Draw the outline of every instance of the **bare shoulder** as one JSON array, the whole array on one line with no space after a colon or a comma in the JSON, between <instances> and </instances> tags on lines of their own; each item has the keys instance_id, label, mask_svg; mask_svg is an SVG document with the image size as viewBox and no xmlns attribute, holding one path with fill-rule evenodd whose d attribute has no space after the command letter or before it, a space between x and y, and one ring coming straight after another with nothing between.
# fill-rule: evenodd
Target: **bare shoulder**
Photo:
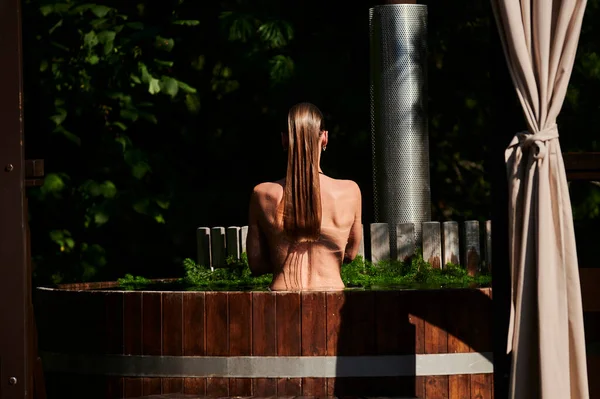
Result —
<instances>
[{"instance_id":1,"label":"bare shoulder","mask_svg":"<svg viewBox=\"0 0 600 399\"><path fill-rule=\"evenodd\" d=\"M283 194L283 184L281 180L276 182L269 182L261 183L255 186L253 190L253 197L259 200L276 200L281 198Z\"/></svg>"},{"instance_id":2,"label":"bare shoulder","mask_svg":"<svg viewBox=\"0 0 600 399\"><path fill-rule=\"evenodd\" d=\"M338 180L336 179L334 180L337 191L346 196L350 196L358 198L362 197L361 196L361 192L359 187L357 183L351 180Z\"/></svg>"}]
</instances>

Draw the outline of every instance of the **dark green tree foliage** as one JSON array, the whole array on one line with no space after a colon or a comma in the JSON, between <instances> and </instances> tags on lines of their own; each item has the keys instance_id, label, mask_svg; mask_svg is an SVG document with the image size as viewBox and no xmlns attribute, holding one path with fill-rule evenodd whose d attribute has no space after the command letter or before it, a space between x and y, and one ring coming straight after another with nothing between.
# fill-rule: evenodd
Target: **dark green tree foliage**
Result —
<instances>
[{"instance_id":1,"label":"dark green tree foliage","mask_svg":"<svg viewBox=\"0 0 600 399\"><path fill-rule=\"evenodd\" d=\"M364 223L372 222L371 149L369 127L368 9L365 4L339 6L336 2L249 0L206 2L180 0L88 3L77 0L24 0L25 121L28 158L45 158L47 179L43 187L29 191L35 274L38 283L114 279L128 273L150 277L183 276L183 259L195 253L195 229L199 226L245 225L250 188L261 181L278 179L284 175L285 157L279 140L289 106L300 101L313 101L325 111L332 141L323 160L324 171L332 176L357 180L363 191ZM491 15L487 1L451 2L429 1L429 103L433 213L436 220L488 219L489 187L483 165L486 158L491 109L490 60ZM593 128L599 115L594 97L600 83L600 44L595 40L598 28L591 23L600 14L598 0L589 1L579 55L560 125L564 149L599 150ZM598 215L600 197L585 186L580 215Z\"/></svg>"}]
</instances>

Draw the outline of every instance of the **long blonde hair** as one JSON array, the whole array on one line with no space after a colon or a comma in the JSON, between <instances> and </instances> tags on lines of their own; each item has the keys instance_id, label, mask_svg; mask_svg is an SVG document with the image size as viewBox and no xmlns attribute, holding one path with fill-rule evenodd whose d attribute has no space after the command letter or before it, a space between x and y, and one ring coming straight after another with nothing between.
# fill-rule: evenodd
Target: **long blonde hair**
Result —
<instances>
[{"instance_id":1,"label":"long blonde hair","mask_svg":"<svg viewBox=\"0 0 600 399\"><path fill-rule=\"evenodd\" d=\"M286 235L294 241L316 241L320 237L321 229L322 211L320 191L319 166L319 154L320 150L319 139L324 129L324 121L323 114L315 105L308 103L301 103L292 107L288 114L288 155L286 179L283 201L284 206L283 219L283 228Z\"/></svg>"}]
</instances>

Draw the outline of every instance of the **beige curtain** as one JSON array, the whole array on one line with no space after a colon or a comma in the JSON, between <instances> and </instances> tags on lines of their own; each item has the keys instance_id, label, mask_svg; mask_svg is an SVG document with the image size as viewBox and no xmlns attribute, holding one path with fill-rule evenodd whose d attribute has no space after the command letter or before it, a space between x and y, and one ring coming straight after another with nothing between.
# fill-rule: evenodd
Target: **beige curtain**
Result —
<instances>
[{"instance_id":1,"label":"beige curtain","mask_svg":"<svg viewBox=\"0 0 600 399\"><path fill-rule=\"evenodd\" d=\"M564 100L573 65L585 7L587 0L492 0L493 6L509 69L528 124L528 131L516 135L505 152L509 184L509 237L512 283L512 303L508 350L513 353L510 383L510 397L521 399L549 398L564 399L585 399L589 397L588 389L581 295L571 207L556 121Z\"/></svg>"}]
</instances>

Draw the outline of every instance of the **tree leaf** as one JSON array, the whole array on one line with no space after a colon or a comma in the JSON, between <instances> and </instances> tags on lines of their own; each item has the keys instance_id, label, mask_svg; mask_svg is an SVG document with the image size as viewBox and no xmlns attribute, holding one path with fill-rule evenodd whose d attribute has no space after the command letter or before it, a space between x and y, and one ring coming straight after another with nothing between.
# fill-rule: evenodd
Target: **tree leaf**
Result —
<instances>
[{"instance_id":1,"label":"tree leaf","mask_svg":"<svg viewBox=\"0 0 600 399\"><path fill-rule=\"evenodd\" d=\"M194 88L183 82L179 81L177 81L177 83L180 89L187 93L194 94L198 91Z\"/></svg>"},{"instance_id":2,"label":"tree leaf","mask_svg":"<svg viewBox=\"0 0 600 399\"><path fill-rule=\"evenodd\" d=\"M137 30L143 30L144 28L144 24L140 22L130 22L126 24L126 26L132 29Z\"/></svg>"},{"instance_id":3,"label":"tree leaf","mask_svg":"<svg viewBox=\"0 0 600 399\"><path fill-rule=\"evenodd\" d=\"M165 94L170 95L173 99L177 94L179 89L178 82L174 79L170 77L164 76L161 78L160 85L161 89Z\"/></svg>"},{"instance_id":4,"label":"tree leaf","mask_svg":"<svg viewBox=\"0 0 600 399\"><path fill-rule=\"evenodd\" d=\"M49 30L49 34L52 34L58 27L62 26L63 22L63 19L61 19Z\"/></svg>"},{"instance_id":5,"label":"tree leaf","mask_svg":"<svg viewBox=\"0 0 600 399\"><path fill-rule=\"evenodd\" d=\"M107 30L106 30L99 32L97 35L98 41L102 44L106 44L106 43L114 41L116 36L116 32Z\"/></svg>"},{"instance_id":6,"label":"tree leaf","mask_svg":"<svg viewBox=\"0 0 600 399\"><path fill-rule=\"evenodd\" d=\"M160 50L163 50L169 52L173 49L174 45L174 40L170 38L164 38L160 36L157 36L155 42L155 47Z\"/></svg>"},{"instance_id":7,"label":"tree leaf","mask_svg":"<svg viewBox=\"0 0 600 399\"><path fill-rule=\"evenodd\" d=\"M84 35L83 42L84 40L84 46L89 47L87 48L92 48L98 44L99 40L95 32L93 30Z\"/></svg>"},{"instance_id":8,"label":"tree leaf","mask_svg":"<svg viewBox=\"0 0 600 399\"><path fill-rule=\"evenodd\" d=\"M94 5L90 7L91 11L99 18L105 17L109 11L113 10L112 9L106 6L100 5Z\"/></svg>"},{"instance_id":9,"label":"tree leaf","mask_svg":"<svg viewBox=\"0 0 600 399\"><path fill-rule=\"evenodd\" d=\"M173 24L178 25L192 26L196 26L200 24L200 21L196 20L177 20L173 22Z\"/></svg>"},{"instance_id":10,"label":"tree leaf","mask_svg":"<svg viewBox=\"0 0 600 399\"><path fill-rule=\"evenodd\" d=\"M164 67L173 67L174 64L173 61L166 61L155 59L154 62L158 65Z\"/></svg>"},{"instance_id":11,"label":"tree leaf","mask_svg":"<svg viewBox=\"0 0 600 399\"><path fill-rule=\"evenodd\" d=\"M54 12L54 5L50 4L40 7L40 11L43 16L45 17Z\"/></svg>"},{"instance_id":12,"label":"tree leaf","mask_svg":"<svg viewBox=\"0 0 600 399\"><path fill-rule=\"evenodd\" d=\"M153 78L149 81L149 86L148 90L150 94L156 94L160 92L161 91L159 79Z\"/></svg>"}]
</instances>

